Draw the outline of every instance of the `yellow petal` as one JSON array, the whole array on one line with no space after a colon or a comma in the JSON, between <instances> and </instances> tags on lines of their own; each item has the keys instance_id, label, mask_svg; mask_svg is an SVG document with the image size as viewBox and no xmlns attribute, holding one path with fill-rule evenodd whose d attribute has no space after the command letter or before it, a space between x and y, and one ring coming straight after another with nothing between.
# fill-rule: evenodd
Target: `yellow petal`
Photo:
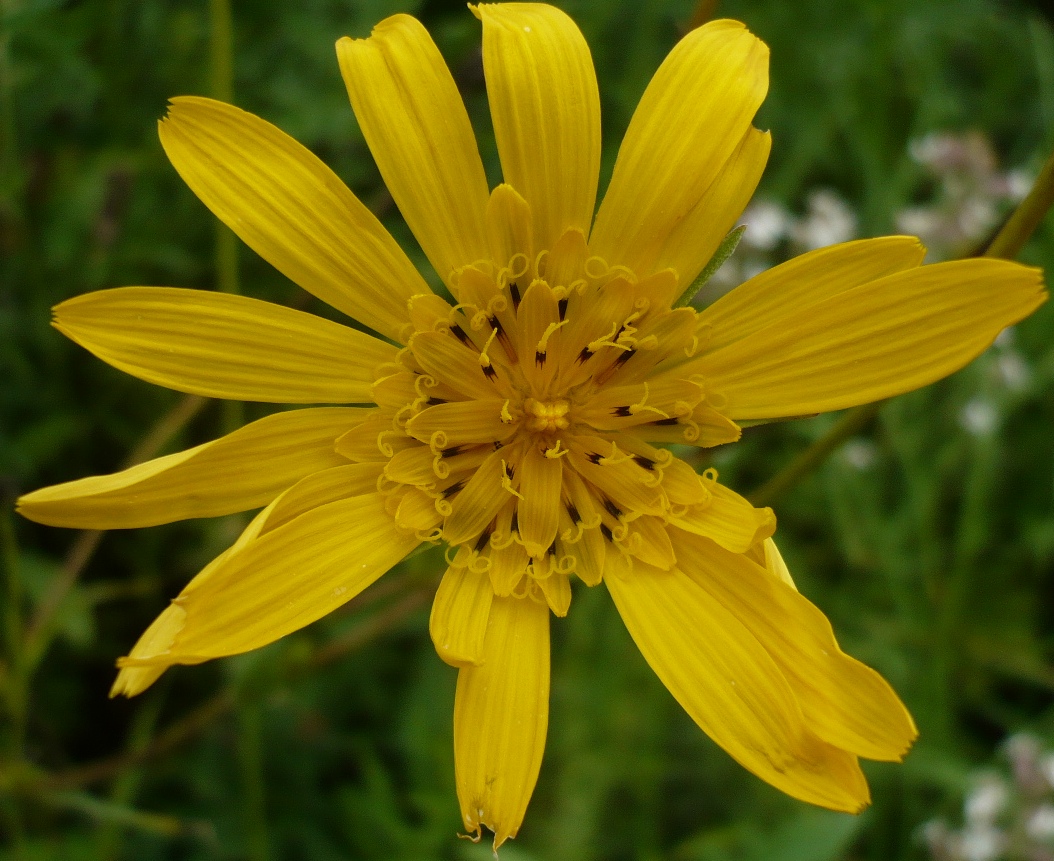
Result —
<instances>
[{"instance_id":1,"label":"yellow petal","mask_svg":"<svg viewBox=\"0 0 1054 861\"><path fill-rule=\"evenodd\" d=\"M334 449L334 440L367 411L347 408L316 408L279 413L263 418L215 441L141 464L112 475L90 477L34 491L18 500L19 511L28 518L48 525L87 529L129 528L154 525L189 518L218 516L264 506L304 476L344 463Z\"/></svg>"},{"instance_id":2,"label":"yellow petal","mask_svg":"<svg viewBox=\"0 0 1054 861\"><path fill-rule=\"evenodd\" d=\"M788 566L784 560L773 538L767 538L763 545L764 564L769 573L776 577L791 588L797 590Z\"/></svg>"},{"instance_id":3,"label":"yellow petal","mask_svg":"<svg viewBox=\"0 0 1054 861\"><path fill-rule=\"evenodd\" d=\"M512 497L503 480L506 460L513 456L507 449L499 449L489 454L451 503L451 511L443 526L444 540L453 545L475 538L486 528Z\"/></svg>"},{"instance_id":4,"label":"yellow petal","mask_svg":"<svg viewBox=\"0 0 1054 861\"><path fill-rule=\"evenodd\" d=\"M767 90L768 48L737 22L718 20L692 31L677 44L654 75L637 108L619 152L609 188L599 210L590 243L591 250L611 264L625 264L641 274L651 271L671 232L695 207L744 137Z\"/></svg>"},{"instance_id":5,"label":"yellow petal","mask_svg":"<svg viewBox=\"0 0 1054 861\"><path fill-rule=\"evenodd\" d=\"M117 664L120 669L109 693L111 698L121 695L131 698L143 692L156 682L168 668L169 664L161 662L140 664L140 660L169 650L185 621L185 612L175 603L171 603L159 615L136 642L128 656L118 659ZM232 546L213 560L193 578L188 587L200 585L225 563L230 557L239 552L260 534L261 529L276 505L277 500L256 515ZM201 662L187 659L188 664Z\"/></svg>"},{"instance_id":6,"label":"yellow petal","mask_svg":"<svg viewBox=\"0 0 1054 861\"><path fill-rule=\"evenodd\" d=\"M124 287L80 295L55 306L54 327L107 363L141 379L176 390L211 397L278 403L343 403L372 401L371 387L376 366L394 360L396 348L366 334L313 315L249 297L214 292L162 287Z\"/></svg>"},{"instance_id":7,"label":"yellow petal","mask_svg":"<svg viewBox=\"0 0 1054 861\"><path fill-rule=\"evenodd\" d=\"M715 481L706 482L711 495L705 503L691 507L683 515L669 516L670 523L692 533L707 537L733 553L744 553L757 542L768 538L774 533L776 526L775 516L771 508L756 508L745 498Z\"/></svg>"},{"instance_id":8,"label":"yellow petal","mask_svg":"<svg viewBox=\"0 0 1054 861\"><path fill-rule=\"evenodd\" d=\"M328 167L303 146L268 122L232 106L200 97L173 98L167 118L160 124L161 143L173 165L197 196L249 246L303 289L393 340L401 340L408 322L406 303L413 294L429 292L425 282L385 228Z\"/></svg>"},{"instance_id":9,"label":"yellow petal","mask_svg":"<svg viewBox=\"0 0 1054 861\"><path fill-rule=\"evenodd\" d=\"M352 599L418 545L419 539L411 532L399 528L384 508L382 495L374 493L342 499L312 509L249 542L242 550L223 559L208 577L193 581L174 602L181 625L169 650L126 661L126 665L188 663L247 651L267 644L314 621Z\"/></svg>"},{"instance_id":10,"label":"yellow petal","mask_svg":"<svg viewBox=\"0 0 1054 861\"><path fill-rule=\"evenodd\" d=\"M811 251L763 272L723 296L698 314L698 326L703 348L709 353L749 336L798 310L871 281L920 266L926 251L917 238L906 236L889 236L879 238L856 240Z\"/></svg>"},{"instance_id":11,"label":"yellow petal","mask_svg":"<svg viewBox=\"0 0 1054 861\"><path fill-rule=\"evenodd\" d=\"M431 331L415 334L411 339L414 356L424 372L452 387L465 396L472 398L491 399L499 396L499 390L484 372L479 353L458 341L450 332Z\"/></svg>"},{"instance_id":12,"label":"yellow petal","mask_svg":"<svg viewBox=\"0 0 1054 861\"><path fill-rule=\"evenodd\" d=\"M757 639L775 661L790 684L811 730L825 741L857 755L873 759L896 761L902 759L918 734L911 717L888 683L876 672L842 652L825 615L799 593L742 555L728 552L707 539L675 531L678 562L685 573L730 611Z\"/></svg>"},{"instance_id":13,"label":"yellow petal","mask_svg":"<svg viewBox=\"0 0 1054 861\"><path fill-rule=\"evenodd\" d=\"M381 463L344 464L309 475L299 481L280 496L261 513L259 525L247 536L243 535L236 546L240 546L259 534L265 534L311 510L341 499L375 493L382 470Z\"/></svg>"},{"instance_id":14,"label":"yellow petal","mask_svg":"<svg viewBox=\"0 0 1054 861\"><path fill-rule=\"evenodd\" d=\"M562 483L562 457L547 457L535 443L528 447L518 469L519 488L523 498L518 505L519 528L526 550L532 556L539 557L545 554L555 539L558 530Z\"/></svg>"},{"instance_id":15,"label":"yellow petal","mask_svg":"<svg viewBox=\"0 0 1054 861\"><path fill-rule=\"evenodd\" d=\"M994 259L973 259L926 266L880 279L799 309L747 338L700 358L692 367L705 377L709 386L728 400L720 409L732 419L773 418L834 410L882 399L924 386L961 368L990 345L1001 330L1033 312L1046 298L1039 270Z\"/></svg>"},{"instance_id":16,"label":"yellow petal","mask_svg":"<svg viewBox=\"0 0 1054 861\"><path fill-rule=\"evenodd\" d=\"M450 286L452 271L487 257L485 218L489 191L470 121L453 79L441 55L425 28L411 16L395 15L378 24L368 39L356 40L344 37L336 45L341 70L359 125L390 193L439 276Z\"/></svg>"},{"instance_id":17,"label":"yellow petal","mask_svg":"<svg viewBox=\"0 0 1054 861\"><path fill-rule=\"evenodd\" d=\"M516 425L502 420L502 410L508 401L494 400L478 400L443 403L428 407L412 418L406 425L406 432L418 440L430 444L439 449L468 444L490 443L504 440L516 430Z\"/></svg>"},{"instance_id":18,"label":"yellow petal","mask_svg":"<svg viewBox=\"0 0 1054 861\"><path fill-rule=\"evenodd\" d=\"M233 545L199 572L188 585L187 590L200 588L205 581L223 568L235 554L239 553L261 534L273 530L305 512L336 500L371 492L381 471L381 464L345 464L312 474L298 482L255 516ZM179 603L173 602L160 614L139 639L127 657L118 660L121 668L109 696L123 695L131 697L143 692L161 676L170 664L158 661L156 656L170 650L185 623L185 613ZM201 661L185 657L182 663L196 663Z\"/></svg>"},{"instance_id":19,"label":"yellow petal","mask_svg":"<svg viewBox=\"0 0 1054 861\"><path fill-rule=\"evenodd\" d=\"M484 659L484 642L491 605L494 594L488 574L484 571L474 571L468 567L450 568L444 574L433 603L429 624L429 631L438 654L443 661L453 666L480 666Z\"/></svg>"},{"instance_id":20,"label":"yellow petal","mask_svg":"<svg viewBox=\"0 0 1054 861\"><path fill-rule=\"evenodd\" d=\"M492 118L505 181L519 191L530 205L534 220L534 236L540 248L550 249L567 228L577 228L587 235L593 215L598 180L601 145L599 91L588 46L574 22L563 12L549 5L526 4L482 4L472 9L483 23L483 63Z\"/></svg>"},{"instance_id":21,"label":"yellow petal","mask_svg":"<svg viewBox=\"0 0 1054 861\"><path fill-rule=\"evenodd\" d=\"M523 255L526 260L534 262L534 245L531 209L520 193L510 185L504 183L495 187L490 196L486 216L488 236L488 244L492 260L499 266L507 266L515 255Z\"/></svg>"},{"instance_id":22,"label":"yellow petal","mask_svg":"<svg viewBox=\"0 0 1054 861\"><path fill-rule=\"evenodd\" d=\"M766 165L771 146L771 135L750 127L740 144L696 205L670 233L653 266L656 271L672 267L678 274L676 290L664 296L653 295L655 302L671 304L688 288L710 260L727 234L734 226L754 193Z\"/></svg>"},{"instance_id":23,"label":"yellow petal","mask_svg":"<svg viewBox=\"0 0 1054 861\"><path fill-rule=\"evenodd\" d=\"M459 670L454 713L454 742L457 791L466 830L478 835L483 825L494 832L494 849L518 832L538 776L547 732L550 663L549 652L549 607L533 600L495 597L491 606L482 665L466 667Z\"/></svg>"},{"instance_id":24,"label":"yellow petal","mask_svg":"<svg viewBox=\"0 0 1054 861\"><path fill-rule=\"evenodd\" d=\"M869 801L867 787L855 757L825 743L809 732L792 689L770 655L735 616L687 575L679 571L664 572L638 564L624 577L605 576L604 580L633 639L657 675L696 723L745 768L793 797L836 810L859 812Z\"/></svg>"}]
</instances>

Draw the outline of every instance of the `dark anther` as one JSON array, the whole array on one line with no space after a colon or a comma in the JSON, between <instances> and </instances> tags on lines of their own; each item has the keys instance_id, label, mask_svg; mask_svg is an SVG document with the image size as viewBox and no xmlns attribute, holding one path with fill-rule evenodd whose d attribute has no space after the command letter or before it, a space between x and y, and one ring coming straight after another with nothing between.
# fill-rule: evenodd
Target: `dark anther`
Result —
<instances>
[{"instance_id":1,"label":"dark anther","mask_svg":"<svg viewBox=\"0 0 1054 861\"><path fill-rule=\"evenodd\" d=\"M547 555L551 557L555 556L556 552L555 547L555 539L547 550Z\"/></svg>"},{"instance_id":2,"label":"dark anther","mask_svg":"<svg viewBox=\"0 0 1054 861\"><path fill-rule=\"evenodd\" d=\"M514 477L515 469L513 465L509 464L505 464L505 472L507 476L510 480Z\"/></svg>"},{"instance_id":3,"label":"dark anther","mask_svg":"<svg viewBox=\"0 0 1054 861\"><path fill-rule=\"evenodd\" d=\"M482 368L485 375L489 380L493 381L497 376L496 370L491 365L487 365Z\"/></svg>"},{"instance_id":4,"label":"dark anther","mask_svg":"<svg viewBox=\"0 0 1054 861\"><path fill-rule=\"evenodd\" d=\"M518 533L518 510L513 512L510 527L510 532L514 533Z\"/></svg>"},{"instance_id":5,"label":"dark anther","mask_svg":"<svg viewBox=\"0 0 1054 861\"><path fill-rule=\"evenodd\" d=\"M589 359L594 353L587 347L583 348L579 355L577 360L579 363L583 363Z\"/></svg>"},{"instance_id":6,"label":"dark anther","mask_svg":"<svg viewBox=\"0 0 1054 861\"><path fill-rule=\"evenodd\" d=\"M440 453L441 457L445 458L452 457L458 454L463 450L463 446L453 446L441 450Z\"/></svg>"},{"instance_id":7,"label":"dark anther","mask_svg":"<svg viewBox=\"0 0 1054 861\"><path fill-rule=\"evenodd\" d=\"M503 447L503 443L499 441L494 441L493 446L494 446L494 450L499 450Z\"/></svg>"},{"instance_id":8,"label":"dark anther","mask_svg":"<svg viewBox=\"0 0 1054 861\"><path fill-rule=\"evenodd\" d=\"M429 397L425 404L432 406L447 403L448 401L439 398L433 397Z\"/></svg>"},{"instance_id":9,"label":"dark anther","mask_svg":"<svg viewBox=\"0 0 1054 861\"><path fill-rule=\"evenodd\" d=\"M521 296L518 284L512 281L509 285L509 289L513 304L514 311L517 311L521 301Z\"/></svg>"},{"instance_id":10,"label":"dark anther","mask_svg":"<svg viewBox=\"0 0 1054 861\"><path fill-rule=\"evenodd\" d=\"M620 367L626 363L636 352L633 348L622 352L615 361L614 366L616 368Z\"/></svg>"},{"instance_id":11,"label":"dark anther","mask_svg":"<svg viewBox=\"0 0 1054 861\"><path fill-rule=\"evenodd\" d=\"M466 483L466 480L459 480L442 491L442 495L444 498L448 498L463 489Z\"/></svg>"},{"instance_id":12,"label":"dark anther","mask_svg":"<svg viewBox=\"0 0 1054 861\"><path fill-rule=\"evenodd\" d=\"M480 553L488 544L490 536L490 531L486 530L480 535L474 547L474 552Z\"/></svg>"},{"instance_id":13,"label":"dark anther","mask_svg":"<svg viewBox=\"0 0 1054 861\"><path fill-rule=\"evenodd\" d=\"M658 426L673 426L677 425L680 421L676 417L661 419L651 423Z\"/></svg>"},{"instance_id":14,"label":"dark anther","mask_svg":"<svg viewBox=\"0 0 1054 861\"><path fill-rule=\"evenodd\" d=\"M655 461L640 455L634 455L633 459L638 465L647 470L652 470L655 465Z\"/></svg>"},{"instance_id":15,"label":"dark anther","mask_svg":"<svg viewBox=\"0 0 1054 861\"><path fill-rule=\"evenodd\" d=\"M455 335L461 343L467 346L470 344L469 338L462 328L457 324L453 324L450 329L451 333Z\"/></svg>"},{"instance_id":16,"label":"dark anther","mask_svg":"<svg viewBox=\"0 0 1054 861\"><path fill-rule=\"evenodd\" d=\"M609 542L613 542L613 534L610 528L608 528L605 524L601 523L600 528L602 534Z\"/></svg>"},{"instance_id":17,"label":"dark anther","mask_svg":"<svg viewBox=\"0 0 1054 861\"><path fill-rule=\"evenodd\" d=\"M590 462L596 465L600 465L603 455L596 453L590 453L586 456Z\"/></svg>"},{"instance_id":18,"label":"dark anther","mask_svg":"<svg viewBox=\"0 0 1054 861\"><path fill-rule=\"evenodd\" d=\"M612 412L613 415L619 417L628 417L632 415L630 406L620 406L615 408Z\"/></svg>"},{"instance_id":19,"label":"dark anther","mask_svg":"<svg viewBox=\"0 0 1054 861\"><path fill-rule=\"evenodd\" d=\"M568 304L568 298L563 298L558 301L558 306L559 318L562 322L564 320Z\"/></svg>"},{"instance_id":20,"label":"dark anther","mask_svg":"<svg viewBox=\"0 0 1054 861\"><path fill-rule=\"evenodd\" d=\"M569 515L573 523L577 525L581 522L581 517L575 505L571 502L567 502L566 507Z\"/></svg>"},{"instance_id":21,"label":"dark anther","mask_svg":"<svg viewBox=\"0 0 1054 861\"><path fill-rule=\"evenodd\" d=\"M544 365L546 358L546 352L536 352L535 357L536 364L540 367Z\"/></svg>"},{"instance_id":22,"label":"dark anther","mask_svg":"<svg viewBox=\"0 0 1054 861\"><path fill-rule=\"evenodd\" d=\"M622 512L610 499L604 499L604 507L607 512L617 519L621 517Z\"/></svg>"}]
</instances>

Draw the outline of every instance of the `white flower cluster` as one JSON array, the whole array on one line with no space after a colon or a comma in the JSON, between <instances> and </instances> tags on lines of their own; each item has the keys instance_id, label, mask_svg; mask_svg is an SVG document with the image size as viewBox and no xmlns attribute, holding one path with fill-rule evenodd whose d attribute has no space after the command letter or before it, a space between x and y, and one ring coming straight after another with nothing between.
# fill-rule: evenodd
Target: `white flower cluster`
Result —
<instances>
[{"instance_id":1,"label":"white flower cluster","mask_svg":"<svg viewBox=\"0 0 1054 861\"><path fill-rule=\"evenodd\" d=\"M1009 737L1002 747L1008 766L1003 772L989 771L976 775L963 803L963 826L955 829L942 819L929 820L921 829L921 835L934 861L1054 861L1054 752L1033 735L1022 733Z\"/></svg>"},{"instance_id":2,"label":"white flower cluster","mask_svg":"<svg viewBox=\"0 0 1054 861\"><path fill-rule=\"evenodd\" d=\"M909 143L908 156L917 163L931 193L924 200L895 214L895 222L898 232L918 236L928 248L927 264L969 254L988 239L1011 208L1028 194L1034 178L1022 170L1001 171L991 142L979 130L963 133L932 133ZM747 227L738 250L717 272L700 298L709 302L757 274L797 254L857 238L859 225L856 211L835 191L821 187L807 194L804 214L796 215L780 203L760 197L753 200L740 221Z\"/></svg>"}]
</instances>

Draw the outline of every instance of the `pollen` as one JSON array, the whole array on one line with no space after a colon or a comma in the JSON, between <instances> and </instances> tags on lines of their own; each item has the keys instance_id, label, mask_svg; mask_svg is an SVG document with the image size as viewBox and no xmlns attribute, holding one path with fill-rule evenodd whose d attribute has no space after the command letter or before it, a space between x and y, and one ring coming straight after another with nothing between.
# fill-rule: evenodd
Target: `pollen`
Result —
<instances>
[{"instance_id":1,"label":"pollen","mask_svg":"<svg viewBox=\"0 0 1054 861\"><path fill-rule=\"evenodd\" d=\"M570 424L568 416L570 411L570 403L566 400L541 401L531 398L525 401L524 407L529 416L526 424L532 431L547 433L567 429Z\"/></svg>"}]
</instances>

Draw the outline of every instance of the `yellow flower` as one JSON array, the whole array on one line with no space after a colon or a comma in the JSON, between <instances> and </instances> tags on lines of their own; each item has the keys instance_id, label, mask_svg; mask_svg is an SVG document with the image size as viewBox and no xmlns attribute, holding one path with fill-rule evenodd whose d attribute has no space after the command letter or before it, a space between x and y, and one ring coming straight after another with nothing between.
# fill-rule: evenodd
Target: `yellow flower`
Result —
<instances>
[{"instance_id":1,"label":"yellow flower","mask_svg":"<svg viewBox=\"0 0 1054 861\"><path fill-rule=\"evenodd\" d=\"M797 592L773 542L774 517L675 457L663 445L715 446L739 438L738 422L836 410L917 388L960 368L1046 298L1039 271L988 258L921 267L924 249L910 236L858 241L812 252L752 279L702 312L676 305L736 222L764 169L771 138L750 125L767 89L767 48L738 22L715 21L685 36L659 68L632 119L603 202L593 218L600 160L600 102L589 51L573 21L552 6L480 5L484 64L504 183L490 191L463 102L438 51L419 21L401 14L381 22L368 40L341 39L336 48L355 114L394 200L456 305L434 293L379 222L318 159L275 127L234 107L201 98L176 98L159 130L166 153L190 187L243 240L293 281L383 337L247 297L169 288L127 287L74 298L55 308L55 327L105 361L147 381L199 395L276 403L351 404L277 412L221 439L126 470L35 491L20 500L21 513L44 524L105 530L263 508L236 543L201 572L124 657L113 693L138 694L172 664L191 664L260 647L322 617L360 592L423 542L447 542L450 562L436 593L429 629L440 657L459 668L454 720L457 788L466 830L493 829L497 846L519 829L542 760L549 696L549 617L568 613L572 577L606 588L647 661L698 725L745 767L791 796L838 810L859 811L869 800L857 757L899 761L916 737L912 719L882 677L840 651L824 615Z\"/></svg>"}]
</instances>

